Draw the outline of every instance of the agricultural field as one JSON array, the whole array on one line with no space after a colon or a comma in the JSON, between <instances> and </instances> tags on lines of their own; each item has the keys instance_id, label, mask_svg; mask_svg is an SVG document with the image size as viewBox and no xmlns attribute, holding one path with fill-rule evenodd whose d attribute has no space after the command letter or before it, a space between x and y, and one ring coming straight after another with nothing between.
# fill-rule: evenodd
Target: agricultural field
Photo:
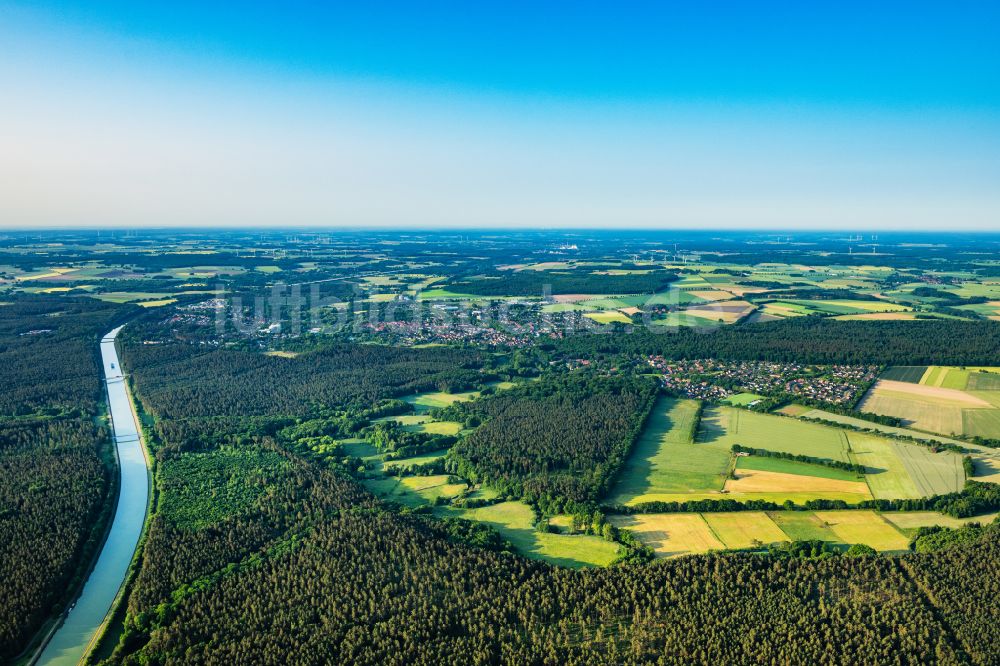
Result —
<instances>
[{"instance_id":1,"label":"agricultural field","mask_svg":"<svg viewBox=\"0 0 1000 666\"><path fill-rule=\"evenodd\" d=\"M765 544L785 541L789 538L766 512L737 512L735 513L704 513L702 517L726 548L733 549L741 549L754 547L760 544Z\"/></svg>"},{"instance_id":2,"label":"agricultural field","mask_svg":"<svg viewBox=\"0 0 1000 666\"><path fill-rule=\"evenodd\" d=\"M784 317L810 315L835 316L849 318L874 318L889 319L912 318L908 313L911 307L889 301L837 299L811 300L805 299L780 299L762 303L762 312L775 316Z\"/></svg>"},{"instance_id":3,"label":"agricultural field","mask_svg":"<svg viewBox=\"0 0 1000 666\"><path fill-rule=\"evenodd\" d=\"M845 480L810 474L779 472L747 468L738 466L733 478L727 480L723 490L729 496L736 497L755 494L772 494L776 500L815 493L824 497L844 499L848 501L859 501L872 498L869 489L863 480Z\"/></svg>"},{"instance_id":4,"label":"agricultural field","mask_svg":"<svg viewBox=\"0 0 1000 666\"><path fill-rule=\"evenodd\" d=\"M863 477L855 472L817 464L777 458L750 455L737 457L736 470L755 470L789 475L808 476L838 481L857 482L863 482Z\"/></svg>"},{"instance_id":5,"label":"agricultural field","mask_svg":"<svg viewBox=\"0 0 1000 666\"><path fill-rule=\"evenodd\" d=\"M1000 517L1000 513L993 513L967 518L956 518L929 511L913 511L909 512L888 512L881 514L884 519L908 536L912 536L922 527L938 526L952 528L958 528L971 523L976 523L984 525L988 524Z\"/></svg>"},{"instance_id":6,"label":"agricultural field","mask_svg":"<svg viewBox=\"0 0 1000 666\"><path fill-rule=\"evenodd\" d=\"M681 501L701 499L761 499L780 503L789 500L800 504L813 499L836 499L853 503L873 498L911 498L958 491L966 481L960 455L947 451L935 453L924 446L793 418L759 413L733 407L705 405L696 438L691 439L691 420L697 409L694 401L663 398L654 408L646 428L618 476L606 503L629 505L653 501ZM868 472L861 477L852 472L816 464L757 456L738 456L733 466L732 445L746 447L866 466Z\"/></svg>"},{"instance_id":7,"label":"agricultural field","mask_svg":"<svg viewBox=\"0 0 1000 666\"><path fill-rule=\"evenodd\" d=\"M644 544L652 547L657 557L671 557L708 552L714 550L759 548L766 545L797 540L820 540L845 548L850 545L861 543L883 552L899 552L907 550L910 537L918 527L935 525L952 526L974 521L960 521L931 512L883 513L867 510L845 510L841 511L800 511L642 514L610 517L614 525L631 530Z\"/></svg>"},{"instance_id":8,"label":"agricultural field","mask_svg":"<svg viewBox=\"0 0 1000 666\"><path fill-rule=\"evenodd\" d=\"M804 419L838 423L855 428L871 430L890 435L896 435L922 441L968 447L967 443L960 440L908 428L885 425L863 419L798 405L790 405L779 410L783 413Z\"/></svg>"},{"instance_id":9,"label":"agricultural field","mask_svg":"<svg viewBox=\"0 0 1000 666\"><path fill-rule=\"evenodd\" d=\"M530 558L543 560L553 564L575 568L586 566L606 566L614 560L618 552L618 545L596 536L544 533L537 530L534 525L534 515L530 507L522 502L509 501L473 509L459 509L451 507L439 507L435 512L442 516L457 517L484 523L494 528L515 547L518 553Z\"/></svg>"},{"instance_id":10,"label":"agricultural field","mask_svg":"<svg viewBox=\"0 0 1000 666\"><path fill-rule=\"evenodd\" d=\"M616 483L609 498L610 503L631 504L654 500L663 494L722 490L731 455L728 450L696 444L693 437L699 402L692 400L680 400L662 397L654 406L640 437L618 475Z\"/></svg>"},{"instance_id":11,"label":"agricultural field","mask_svg":"<svg viewBox=\"0 0 1000 666\"><path fill-rule=\"evenodd\" d=\"M631 321L630 317L621 312L615 311L605 311L603 312L594 312L586 313L584 316L600 324L623 323L630 323Z\"/></svg>"},{"instance_id":12,"label":"agricultural field","mask_svg":"<svg viewBox=\"0 0 1000 666\"><path fill-rule=\"evenodd\" d=\"M918 317L912 312L895 311L893 312L874 312L858 314L851 314L836 316L835 319L845 321L857 320L880 321L914 321Z\"/></svg>"},{"instance_id":13,"label":"agricultural field","mask_svg":"<svg viewBox=\"0 0 1000 666\"><path fill-rule=\"evenodd\" d=\"M886 301L860 300L851 300L842 299L838 300L796 300L782 301L778 303L805 308L810 314L814 313L834 315L854 315L870 313L903 312L910 310L907 306Z\"/></svg>"},{"instance_id":14,"label":"agricultural field","mask_svg":"<svg viewBox=\"0 0 1000 666\"><path fill-rule=\"evenodd\" d=\"M629 529L640 541L652 548L657 557L668 557L726 549L726 545L719 539L701 514L693 513L678 513L674 514L645 514L626 516L612 516L608 519L617 527Z\"/></svg>"},{"instance_id":15,"label":"agricultural field","mask_svg":"<svg viewBox=\"0 0 1000 666\"><path fill-rule=\"evenodd\" d=\"M684 311L668 312L665 316L653 319L652 322L655 326L674 328L675 327L686 327L703 328L721 325L719 321L708 317L700 316Z\"/></svg>"},{"instance_id":16,"label":"agricultural field","mask_svg":"<svg viewBox=\"0 0 1000 666\"><path fill-rule=\"evenodd\" d=\"M729 451L734 444L792 454L799 454L836 461L849 462L848 445L845 433L838 429L788 418L722 406L705 406L697 442Z\"/></svg>"},{"instance_id":17,"label":"agricultural field","mask_svg":"<svg viewBox=\"0 0 1000 666\"><path fill-rule=\"evenodd\" d=\"M872 511L825 511L816 513L817 518L835 535L838 541L847 544L866 544L879 551L902 551L907 550L909 539L886 521L878 514Z\"/></svg>"},{"instance_id":18,"label":"agricultural field","mask_svg":"<svg viewBox=\"0 0 1000 666\"><path fill-rule=\"evenodd\" d=\"M1000 375L988 368L965 368L934 366L923 367L890 367L872 387L859 405L862 411L900 418L909 428L950 436L1000 438Z\"/></svg>"},{"instance_id":19,"label":"agricultural field","mask_svg":"<svg viewBox=\"0 0 1000 666\"><path fill-rule=\"evenodd\" d=\"M755 308L751 303L739 300L733 300L692 306L678 312L686 316L688 316L724 324L732 324L750 314ZM697 294L702 292L693 292Z\"/></svg>"}]
</instances>

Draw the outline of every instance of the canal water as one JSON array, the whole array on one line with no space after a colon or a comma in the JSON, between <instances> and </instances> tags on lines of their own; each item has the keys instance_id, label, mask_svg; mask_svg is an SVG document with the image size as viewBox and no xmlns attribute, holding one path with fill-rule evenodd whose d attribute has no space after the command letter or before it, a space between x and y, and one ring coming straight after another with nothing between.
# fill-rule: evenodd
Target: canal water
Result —
<instances>
[{"instance_id":1,"label":"canal water","mask_svg":"<svg viewBox=\"0 0 1000 666\"><path fill-rule=\"evenodd\" d=\"M87 654L96 638L124 581L143 527L149 496L148 471L136 417L122 372L114 341L122 327L110 331L101 341L100 348L120 472L120 493L111 529L94 568L86 582L79 597L44 649L37 663L46 666L74 666Z\"/></svg>"}]
</instances>

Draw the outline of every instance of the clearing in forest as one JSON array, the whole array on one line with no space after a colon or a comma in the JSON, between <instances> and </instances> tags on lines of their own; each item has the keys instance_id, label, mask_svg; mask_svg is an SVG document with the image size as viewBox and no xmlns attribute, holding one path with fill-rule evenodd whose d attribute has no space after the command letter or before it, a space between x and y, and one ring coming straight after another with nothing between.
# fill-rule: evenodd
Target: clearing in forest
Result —
<instances>
[{"instance_id":1,"label":"clearing in forest","mask_svg":"<svg viewBox=\"0 0 1000 666\"><path fill-rule=\"evenodd\" d=\"M764 544L787 541L788 537L766 512L734 512L732 513L708 513L702 514L705 520L719 539L723 541L727 548L736 549L749 548Z\"/></svg>"},{"instance_id":2,"label":"clearing in forest","mask_svg":"<svg viewBox=\"0 0 1000 666\"><path fill-rule=\"evenodd\" d=\"M438 497L451 498L457 496L468 487L463 483L450 483L448 474L429 476L389 477L362 480L362 484L374 494L382 499L398 503L412 508L432 504Z\"/></svg>"},{"instance_id":3,"label":"clearing in forest","mask_svg":"<svg viewBox=\"0 0 1000 666\"><path fill-rule=\"evenodd\" d=\"M457 517L484 523L495 529L512 544L519 554L530 558L543 560L553 564L576 568L586 566L606 566L616 558L618 553L618 544L596 536L586 535L573 535L539 532L534 525L535 520L533 510L523 502L509 501L473 509L460 509L443 506L436 511L440 516Z\"/></svg>"},{"instance_id":4,"label":"clearing in forest","mask_svg":"<svg viewBox=\"0 0 1000 666\"><path fill-rule=\"evenodd\" d=\"M675 514L646 514L627 516L610 516L608 520L618 527L628 529L645 544L652 547L657 557L667 557L686 554L707 552L711 550L723 550L727 547L716 535L703 517L695 513L677 513Z\"/></svg>"},{"instance_id":5,"label":"clearing in forest","mask_svg":"<svg viewBox=\"0 0 1000 666\"><path fill-rule=\"evenodd\" d=\"M816 512L817 517L844 543L855 544L861 543L881 551L907 550L909 539L893 526L887 522L878 514L873 511L867 511L845 510L846 511L828 511Z\"/></svg>"},{"instance_id":6,"label":"clearing in forest","mask_svg":"<svg viewBox=\"0 0 1000 666\"><path fill-rule=\"evenodd\" d=\"M402 398L402 400L412 405L417 414L422 414L432 410L448 406L456 402L471 400L479 396L479 391L470 391L459 393L431 392L415 394Z\"/></svg>"},{"instance_id":7,"label":"clearing in forest","mask_svg":"<svg viewBox=\"0 0 1000 666\"><path fill-rule=\"evenodd\" d=\"M698 410L698 401L661 397L654 406L643 431L617 477L617 481L609 498L610 503L632 504L656 499L658 494L706 491L719 491L723 486L731 455L726 448L696 443L693 438Z\"/></svg>"},{"instance_id":8,"label":"clearing in forest","mask_svg":"<svg viewBox=\"0 0 1000 666\"><path fill-rule=\"evenodd\" d=\"M880 551L901 551L908 547L909 538L917 527L935 525L956 526L968 521L959 521L932 512L894 513L881 514L870 510L841 510L837 511L798 511L642 514L629 516L612 516L608 519L617 526L631 530L639 540L653 549L657 557L669 557L706 552L710 550L756 548L776 543L800 540L818 540L844 547L861 542Z\"/></svg>"}]
</instances>

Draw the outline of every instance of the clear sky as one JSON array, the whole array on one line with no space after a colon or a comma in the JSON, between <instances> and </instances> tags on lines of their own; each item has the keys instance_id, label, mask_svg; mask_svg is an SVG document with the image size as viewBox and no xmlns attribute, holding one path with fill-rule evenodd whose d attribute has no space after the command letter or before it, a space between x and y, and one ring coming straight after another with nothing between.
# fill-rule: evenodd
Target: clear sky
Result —
<instances>
[{"instance_id":1,"label":"clear sky","mask_svg":"<svg viewBox=\"0 0 1000 666\"><path fill-rule=\"evenodd\" d=\"M1000 2L953 0L946 2L543 2L239 2L10 2L0 0L0 226L290 225L295 226L751 227L1000 229Z\"/></svg>"}]
</instances>

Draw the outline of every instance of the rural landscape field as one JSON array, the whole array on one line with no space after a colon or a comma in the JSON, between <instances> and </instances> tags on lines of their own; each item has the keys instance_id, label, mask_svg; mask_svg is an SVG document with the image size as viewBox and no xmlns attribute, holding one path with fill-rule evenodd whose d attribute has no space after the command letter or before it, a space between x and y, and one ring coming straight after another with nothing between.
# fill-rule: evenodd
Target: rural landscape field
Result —
<instances>
[{"instance_id":1,"label":"rural landscape field","mask_svg":"<svg viewBox=\"0 0 1000 666\"><path fill-rule=\"evenodd\" d=\"M944 238L943 249L911 251L904 242L858 259L836 235L810 234L804 247L752 233L720 245L710 234L535 233L528 242L441 233L247 233L217 231L106 236L90 232L53 232L34 239L7 234L0 249L0 312L7 391L3 404L3 568L12 591L2 603L3 657L14 662L150 663L213 660L223 653L267 662L256 636L287 632L288 645L331 661L395 661L381 650L406 635L405 660L432 661L431 644L458 655L467 649L447 628L464 616L463 635L519 660L544 651L586 661L636 657L628 636L694 650L689 633L663 632L660 617L686 627L711 625L720 637L730 618L701 605L729 603L737 614L763 607L809 619L832 640L858 640L876 661L927 650L925 638L882 653L872 635L916 622L950 661L987 664L996 659L993 616L1000 507L1000 322L954 299L999 288L1000 241L992 236ZM861 625L834 617L869 613L871 600L859 591L834 597L802 591L775 597L756 586L789 584L893 589L895 614ZM347 629L382 617L408 618L382 639ZM884 312L907 312L908 319L844 320L847 302ZM95 575L124 584L121 594L95 598ZM658 615L664 589L690 616ZM647 619L621 624L622 607ZM129 516L138 535L119 539ZM700 601L680 589L702 588Z\"/></svg>"}]
</instances>

